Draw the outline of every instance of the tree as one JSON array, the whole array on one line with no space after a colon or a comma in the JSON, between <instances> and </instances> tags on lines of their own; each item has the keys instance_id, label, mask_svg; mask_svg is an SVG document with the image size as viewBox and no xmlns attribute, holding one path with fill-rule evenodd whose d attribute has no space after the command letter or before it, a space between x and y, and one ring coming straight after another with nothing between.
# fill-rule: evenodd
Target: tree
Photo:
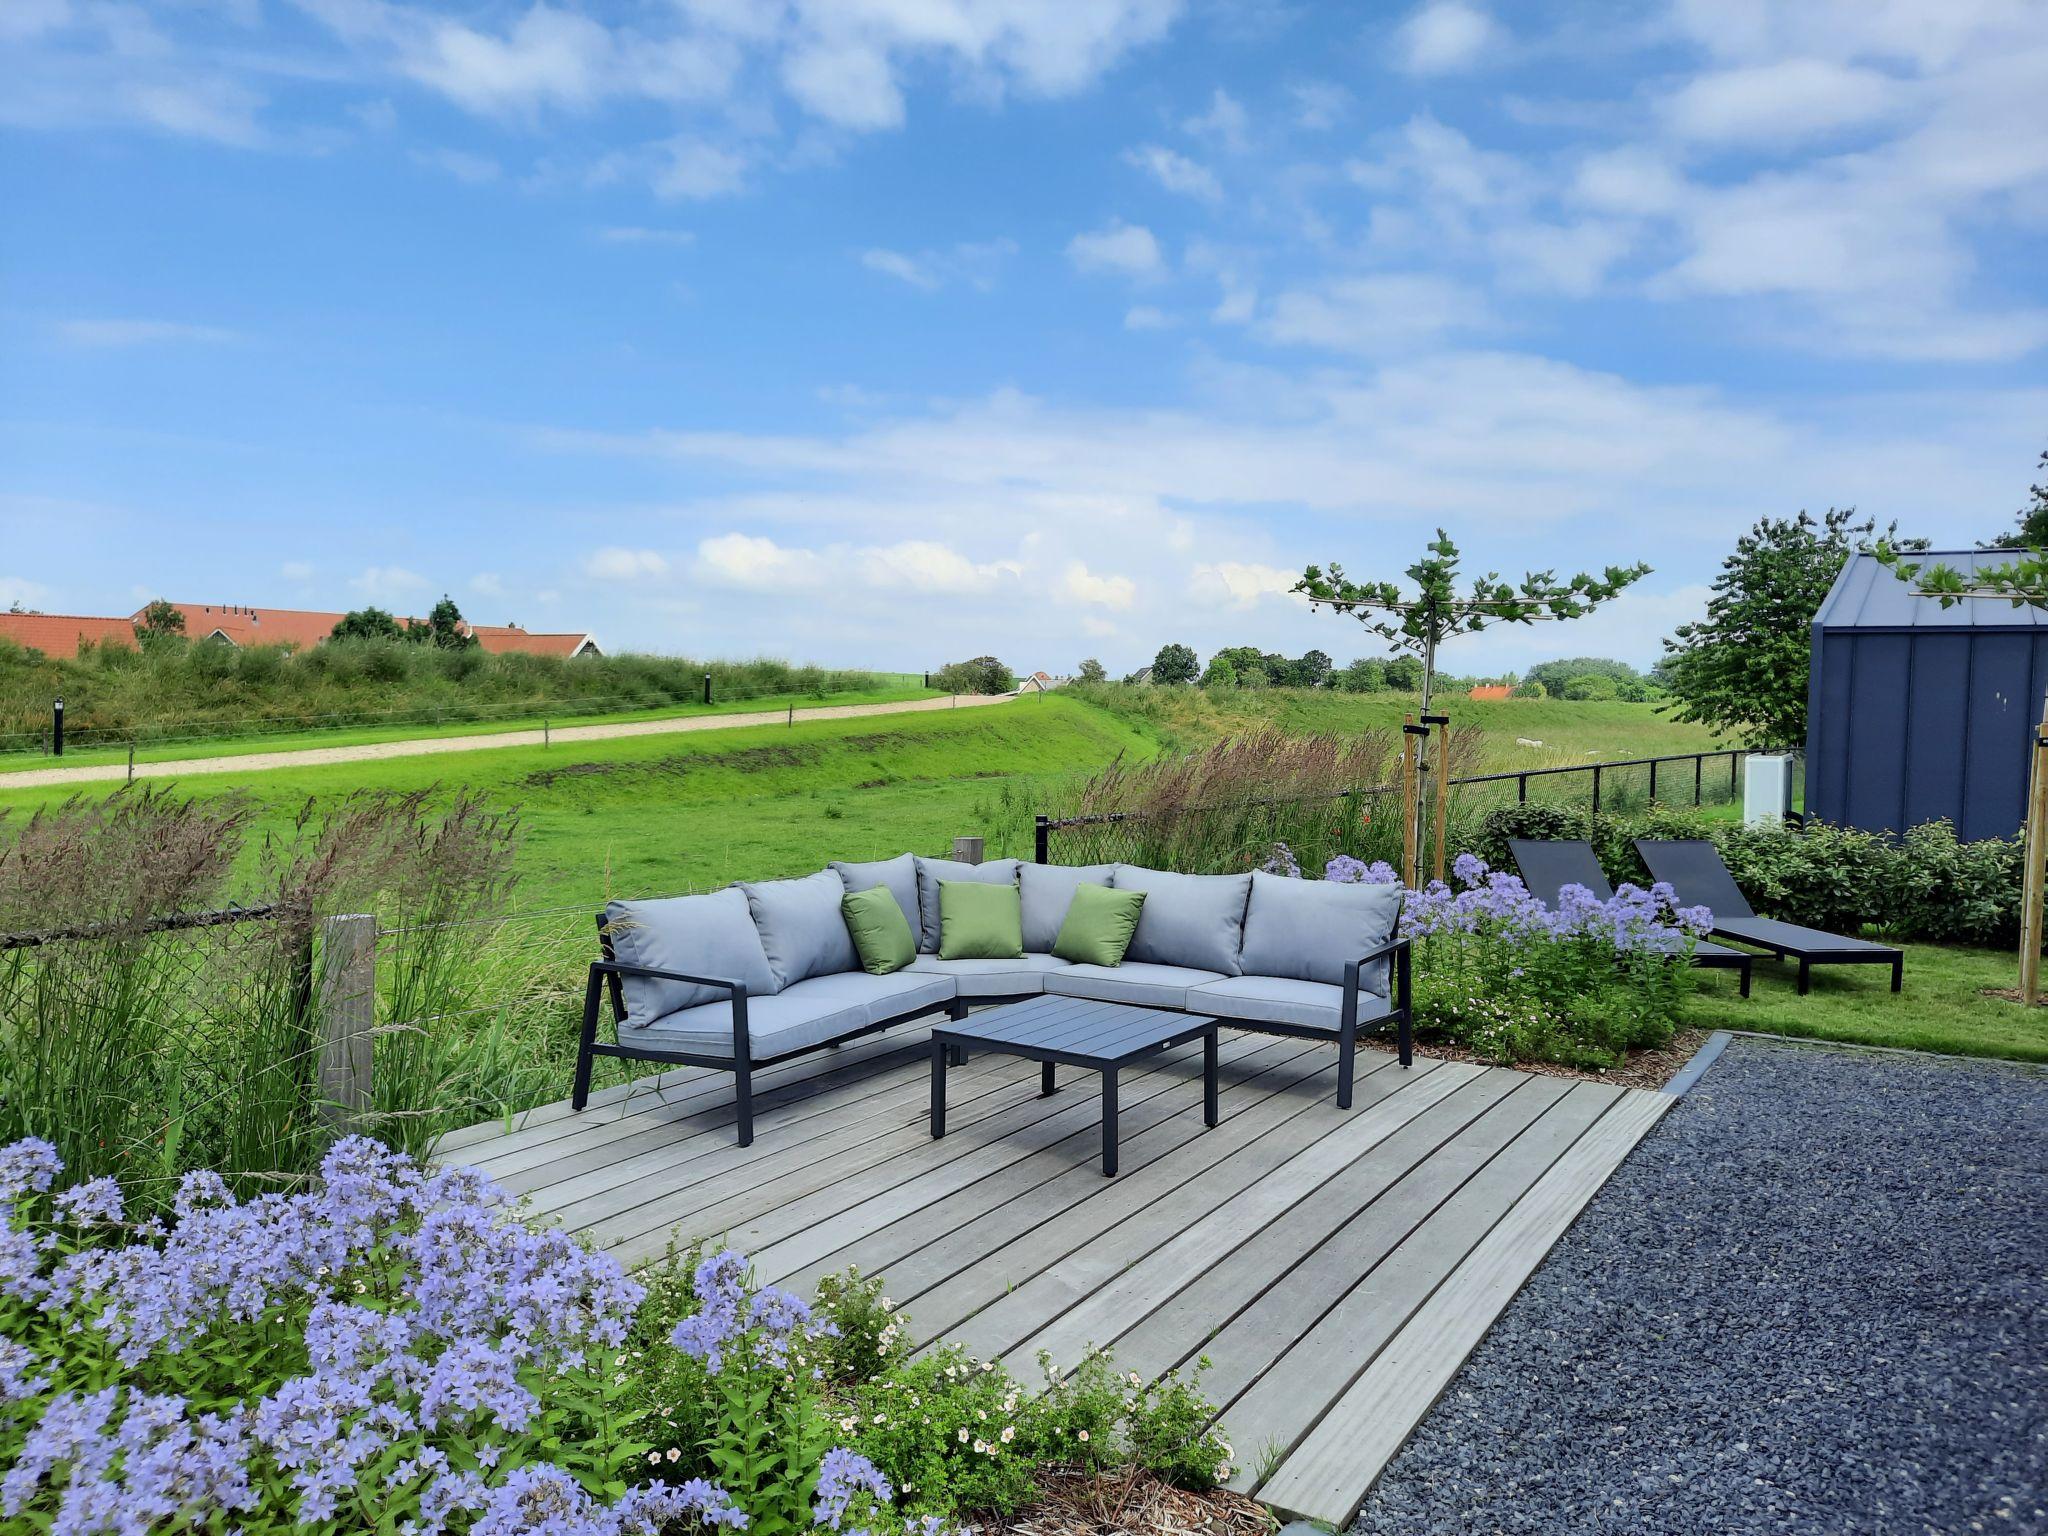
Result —
<instances>
[{"instance_id":1,"label":"tree","mask_svg":"<svg viewBox=\"0 0 2048 1536\"><path fill-rule=\"evenodd\" d=\"M1333 678L1333 685L1343 692L1368 693L1383 691L1387 687L1386 664L1378 659L1355 659Z\"/></svg>"},{"instance_id":2,"label":"tree","mask_svg":"<svg viewBox=\"0 0 2048 1536\"><path fill-rule=\"evenodd\" d=\"M1236 669L1227 657L1219 656L1211 660L1201 680L1201 686L1207 689L1232 689L1238 685L1239 679Z\"/></svg>"},{"instance_id":3,"label":"tree","mask_svg":"<svg viewBox=\"0 0 2048 1536\"><path fill-rule=\"evenodd\" d=\"M1383 674L1386 687L1393 691L1407 693L1418 691L1422 686L1424 671L1421 659L1414 656L1395 656L1383 663Z\"/></svg>"},{"instance_id":4,"label":"tree","mask_svg":"<svg viewBox=\"0 0 2048 1536\"><path fill-rule=\"evenodd\" d=\"M1295 665L1298 686L1317 688L1327 685L1334 670L1334 662L1329 655L1319 650L1312 649L1304 654Z\"/></svg>"},{"instance_id":5,"label":"tree","mask_svg":"<svg viewBox=\"0 0 2048 1536\"><path fill-rule=\"evenodd\" d=\"M393 640L404 638L404 633L394 616L382 609L372 605L361 609L347 612L330 633L330 639Z\"/></svg>"},{"instance_id":6,"label":"tree","mask_svg":"<svg viewBox=\"0 0 2048 1536\"><path fill-rule=\"evenodd\" d=\"M1637 669L1627 663L1609 658L1595 657L1574 657L1538 663L1527 670L1526 679L1542 683L1548 692L1554 695L1561 692L1566 684L1575 678L1588 675L1598 675L1610 678L1618 685L1638 679L1640 675Z\"/></svg>"},{"instance_id":7,"label":"tree","mask_svg":"<svg viewBox=\"0 0 2048 1536\"><path fill-rule=\"evenodd\" d=\"M1106 670L1099 660L1091 657L1083 660L1080 664L1076 675L1079 681L1087 683L1100 683L1106 681Z\"/></svg>"},{"instance_id":8,"label":"tree","mask_svg":"<svg viewBox=\"0 0 2048 1536\"><path fill-rule=\"evenodd\" d=\"M144 643L181 638L186 634L186 620L183 612L163 598L152 599L146 606L134 626L138 641Z\"/></svg>"},{"instance_id":9,"label":"tree","mask_svg":"<svg viewBox=\"0 0 2048 1536\"><path fill-rule=\"evenodd\" d=\"M1573 701L1613 700L1619 695L1615 679L1604 674L1588 673L1572 679L1563 688L1563 698Z\"/></svg>"},{"instance_id":10,"label":"tree","mask_svg":"<svg viewBox=\"0 0 2048 1536\"><path fill-rule=\"evenodd\" d=\"M933 675L933 686L941 691L958 694L998 694L1014 691L1016 678L1010 669L993 656L984 655L966 661L949 663Z\"/></svg>"},{"instance_id":11,"label":"tree","mask_svg":"<svg viewBox=\"0 0 2048 1536\"><path fill-rule=\"evenodd\" d=\"M1680 626L1666 642L1664 669L1676 719L1738 732L1754 746L1785 745L1805 739L1812 619L1850 553L1868 547L1874 521L1856 521L1854 508L1829 509L1820 520L1803 510L1794 518L1761 518L1724 561L1703 621Z\"/></svg>"},{"instance_id":12,"label":"tree","mask_svg":"<svg viewBox=\"0 0 2048 1536\"><path fill-rule=\"evenodd\" d=\"M1523 699L1542 699L1548 697L1548 691L1541 681L1529 680L1514 686L1512 697Z\"/></svg>"},{"instance_id":13,"label":"tree","mask_svg":"<svg viewBox=\"0 0 2048 1536\"><path fill-rule=\"evenodd\" d=\"M445 594L434 607L425 623L409 625L406 632L408 637L438 649L463 650L478 646L480 642L467 628L459 608L451 598Z\"/></svg>"},{"instance_id":14,"label":"tree","mask_svg":"<svg viewBox=\"0 0 2048 1536\"><path fill-rule=\"evenodd\" d=\"M1180 684L1194 682L1200 670L1195 652L1186 645L1169 643L1160 648L1152 662L1152 681L1156 684Z\"/></svg>"},{"instance_id":15,"label":"tree","mask_svg":"<svg viewBox=\"0 0 2048 1536\"><path fill-rule=\"evenodd\" d=\"M1993 547L2040 549L2048 546L2048 483L2030 486L2031 501L2016 514L2017 526L2015 530L1995 538ZM2039 467L2048 474L2048 449L2040 455Z\"/></svg>"},{"instance_id":16,"label":"tree","mask_svg":"<svg viewBox=\"0 0 2048 1536\"><path fill-rule=\"evenodd\" d=\"M1599 577L1583 572L1561 582L1550 571L1526 573L1519 586L1509 585L1492 572L1473 581L1469 596L1457 595L1460 552L1441 528L1425 554L1405 572L1414 588L1412 595L1392 581L1352 582L1336 562L1325 569L1310 565L1293 590L1309 596L1312 608L1328 605L1333 611L1350 614L1396 649L1410 651L1422 662L1421 705L1426 714L1431 702L1437 654L1444 642L1461 634L1480 632L1493 623L1526 623L1577 618L1609 600L1649 571L1648 565L1609 566Z\"/></svg>"}]
</instances>

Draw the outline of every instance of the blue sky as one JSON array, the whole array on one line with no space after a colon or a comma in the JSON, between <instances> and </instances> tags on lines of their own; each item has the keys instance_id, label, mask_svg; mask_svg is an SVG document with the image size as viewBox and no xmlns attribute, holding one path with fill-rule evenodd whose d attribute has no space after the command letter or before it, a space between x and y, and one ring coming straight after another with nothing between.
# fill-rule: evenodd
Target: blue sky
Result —
<instances>
[{"instance_id":1,"label":"blue sky","mask_svg":"<svg viewBox=\"0 0 2048 1536\"><path fill-rule=\"evenodd\" d=\"M1659 637L1700 609L1719 559L1757 516L1849 503L1950 544L2006 527L2048 442L2048 12L2035 0L1678 0L1640 5L1318 4L1244 0L707 0L429 6L385 0L0 0L0 597L56 612L128 612L143 598L421 610L446 589L478 620L594 631L607 646L916 667L990 650L1021 667L1136 666L1163 640L1376 654L1351 621L1308 614L1283 590L1310 560L1396 576L1440 523L1484 570L1650 561L1656 573L1601 616L1464 642L1448 664L1492 672L1563 652L1655 659Z\"/></svg>"}]
</instances>

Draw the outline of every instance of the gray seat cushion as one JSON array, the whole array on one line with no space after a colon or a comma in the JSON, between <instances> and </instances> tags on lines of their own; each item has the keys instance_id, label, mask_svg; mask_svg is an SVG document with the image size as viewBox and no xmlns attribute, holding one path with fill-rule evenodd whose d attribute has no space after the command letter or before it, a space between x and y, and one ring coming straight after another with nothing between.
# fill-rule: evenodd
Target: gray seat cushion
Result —
<instances>
[{"instance_id":1,"label":"gray seat cushion","mask_svg":"<svg viewBox=\"0 0 2048 1536\"><path fill-rule=\"evenodd\" d=\"M1192 987L1224 978L1218 972L1180 966L1128 961L1116 968L1080 963L1045 973L1045 991L1049 993L1166 1008L1185 1008Z\"/></svg>"},{"instance_id":2,"label":"gray seat cushion","mask_svg":"<svg viewBox=\"0 0 2048 1536\"><path fill-rule=\"evenodd\" d=\"M1024 949L1044 953L1050 953L1076 890L1082 883L1110 886L1116 866L1112 864L1073 866L1024 862L1019 867Z\"/></svg>"},{"instance_id":3,"label":"gray seat cushion","mask_svg":"<svg viewBox=\"0 0 2048 1536\"><path fill-rule=\"evenodd\" d=\"M952 979L904 972L879 977L857 972L828 975L797 983L774 995L748 1000L749 1056L759 1059L812 1047L950 1000L954 994ZM729 1002L712 1002L672 1014L627 1033L626 1043L649 1048L666 1048L720 1056L732 1054L732 1008Z\"/></svg>"},{"instance_id":4,"label":"gray seat cushion","mask_svg":"<svg viewBox=\"0 0 2048 1536\"><path fill-rule=\"evenodd\" d=\"M752 996L768 996L780 990L743 891L735 887L710 894L639 901L612 901L605 906L606 931L618 962L737 982ZM627 977L620 981L629 1025L641 1026L666 1014L725 998L725 992L692 984Z\"/></svg>"},{"instance_id":5,"label":"gray seat cushion","mask_svg":"<svg viewBox=\"0 0 2048 1536\"><path fill-rule=\"evenodd\" d=\"M860 963L840 905L847 891L840 875L828 869L806 877L764 882L741 882L764 952L782 988L813 978L858 969Z\"/></svg>"},{"instance_id":6,"label":"gray seat cushion","mask_svg":"<svg viewBox=\"0 0 2048 1536\"><path fill-rule=\"evenodd\" d=\"M1337 1031L1341 1021L1342 989L1338 985L1280 977L1247 975L1219 980L1189 989L1188 1011L1225 1020L1240 1021L1250 1028L1262 1023L1291 1025ZM1388 1014L1391 1006L1387 998L1360 990L1358 1023L1362 1025Z\"/></svg>"},{"instance_id":7,"label":"gray seat cushion","mask_svg":"<svg viewBox=\"0 0 2048 1536\"><path fill-rule=\"evenodd\" d=\"M1395 885L1356 884L1295 878L1254 871L1243 939L1243 973L1341 985L1346 964L1387 943L1401 912L1402 888ZM1386 961L1381 961L1361 971L1361 988L1384 995L1388 990Z\"/></svg>"},{"instance_id":8,"label":"gray seat cushion","mask_svg":"<svg viewBox=\"0 0 2048 1536\"><path fill-rule=\"evenodd\" d=\"M907 852L892 859L867 862L832 861L829 867L839 874L849 894L878 886L886 886L896 898L914 935L920 932L921 920L915 857Z\"/></svg>"},{"instance_id":9,"label":"gray seat cushion","mask_svg":"<svg viewBox=\"0 0 2048 1536\"><path fill-rule=\"evenodd\" d=\"M943 881L963 881L1016 886L1020 861L1013 859L994 860L977 865L952 860L917 857L915 861L918 881L919 919L913 926L919 933L919 950L936 953L940 940L939 885Z\"/></svg>"},{"instance_id":10,"label":"gray seat cushion","mask_svg":"<svg viewBox=\"0 0 2048 1536\"><path fill-rule=\"evenodd\" d=\"M941 960L937 956L920 954L907 969L911 973L950 977L957 985L957 995L964 998L1006 997L1036 995L1044 991L1047 974L1068 968L1068 962L1048 954L1027 952L1020 957Z\"/></svg>"},{"instance_id":11,"label":"gray seat cushion","mask_svg":"<svg viewBox=\"0 0 2048 1536\"><path fill-rule=\"evenodd\" d=\"M1206 969L1226 976L1242 972L1241 949L1243 928L1251 886L1251 875L1185 875L1118 863L1113 882L1114 888L1144 891L1145 899L1125 961Z\"/></svg>"}]
</instances>

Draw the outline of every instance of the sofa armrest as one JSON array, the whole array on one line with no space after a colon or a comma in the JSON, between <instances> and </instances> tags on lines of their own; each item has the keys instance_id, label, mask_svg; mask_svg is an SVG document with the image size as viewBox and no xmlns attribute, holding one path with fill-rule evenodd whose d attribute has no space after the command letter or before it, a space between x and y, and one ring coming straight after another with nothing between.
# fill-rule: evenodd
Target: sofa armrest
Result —
<instances>
[{"instance_id":1,"label":"sofa armrest","mask_svg":"<svg viewBox=\"0 0 2048 1536\"><path fill-rule=\"evenodd\" d=\"M675 971L628 964L611 960L592 962L591 973L616 977L633 977L674 981L714 987L726 991L728 996L736 1000L746 996L745 983L731 979L701 976Z\"/></svg>"},{"instance_id":2,"label":"sofa armrest","mask_svg":"<svg viewBox=\"0 0 2048 1536\"><path fill-rule=\"evenodd\" d=\"M1412 937L1399 937L1345 964L1343 989L1344 1015L1355 1024L1361 977L1364 968L1377 961L1392 957L1394 974L1390 998L1394 1011L1401 1012L1410 1008L1412 987L1411 964Z\"/></svg>"},{"instance_id":3,"label":"sofa armrest","mask_svg":"<svg viewBox=\"0 0 2048 1536\"><path fill-rule=\"evenodd\" d=\"M732 1006L733 1050L735 1061L746 1062L750 1057L750 1041L747 1008L747 991L744 983L733 979L702 976L604 959L590 964L589 994L593 1011L598 987L602 984L609 987L613 1005L615 1037L625 1018L625 1010L618 989L619 978L630 977L675 981L721 989L726 992Z\"/></svg>"}]
</instances>

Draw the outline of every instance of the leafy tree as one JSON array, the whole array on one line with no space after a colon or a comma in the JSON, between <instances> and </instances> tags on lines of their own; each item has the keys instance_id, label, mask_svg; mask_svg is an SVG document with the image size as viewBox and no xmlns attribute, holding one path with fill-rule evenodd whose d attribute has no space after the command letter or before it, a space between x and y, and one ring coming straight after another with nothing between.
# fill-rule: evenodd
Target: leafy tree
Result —
<instances>
[{"instance_id":1,"label":"leafy tree","mask_svg":"<svg viewBox=\"0 0 2048 1536\"><path fill-rule=\"evenodd\" d=\"M1077 679L1082 682L1093 683L1100 683L1106 680L1106 670L1099 660L1091 657L1083 660L1080 664L1077 673Z\"/></svg>"},{"instance_id":2,"label":"leafy tree","mask_svg":"<svg viewBox=\"0 0 2048 1536\"><path fill-rule=\"evenodd\" d=\"M1239 678L1235 667L1227 657L1219 656L1212 659L1201 680L1201 686L1207 689L1231 689L1237 687Z\"/></svg>"},{"instance_id":3,"label":"leafy tree","mask_svg":"<svg viewBox=\"0 0 2048 1536\"><path fill-rule=\"evenodd\" d=\"M965 661L949 663L933 675L933 687L945 692L960 694L998 694L1014 691L1016 679L1010 668L993 656L984 655Z\"/></svg>"},{"instance_id":4,"label":"leafy tree","mask_svg":"<svg viewBox=\"0 0 2048 1536\"><path fill-rule=\"evenodd\" d=\"M1523 699L1542 699L1548 697L1548 690L1542 682L1531 679L1514 686L1512 697Z\"/></svg>"},{"instance_id":5,"label":"leafy tree","mask_svg":"<svg viewBox=\"0 0 2048 1536\"><path fill-rule=\"evenodd\" d=\"M438 649L449 650L464 650L479 646L478 638L466 629L462 614L452 598L444 594L443 598L435 605L425 623L407 626L408 637Z\"/></svg>"},{"instance_id":6,"label":"leafy tree","mask_svg":"<svg viewBox=\"0 0 2048 1536\"><path fill-rule=\"evenodd\" d=\"M1252 687L1268 683L1270 679L1266 653L1253 646L1236 646L1219 649L1211 658L1211 665L1218 661L1227 662L1235 675L1239 686Z\"/></svg>"},{"instance_id":7,"label":"leafy tree","mask_svg":"<svg viewBox=\"0 0 2048 1536\"><path fill-rule=\"evenodd\" d=\"M1573 701L1613 700L1619 695L1615 680L1611 676L1595 673L1588 673L1572 679L1564 685L1563 698Z\"/></svg>"},{"instance_id":8,"label":"leafy tree","mask_svg":"<svg viewBox=\"0 0 2048 1536\"><path fill-rule=\"evenodd\" d=\"M186 620L183 612L164 599L158 598L148 602L134 626L138 641L145 643L183 638L186 632Z\"/></svg>"},{"instance_id":9,"label":"leafy tree","mask_svg":"<svg viewBox=\"0 0 2048 1536\"><path fill-rule=\"evenodd\" d=\"M1415 656L1395 656L1383 663L1385 684L1392 691L1407 693L1416 692L1421 688L1424 676L1424 668L1421 659Z\"/></svg>"},{"instance_id":10,"label":"leafy tree","mask_svg":"<svg viewBox=\"0 0 2048 1536\"><path fill-rule=\"evenodd\" d=\"M362 609L350 611L335 625L329 637L333 639L404 639L405 632L389 612L374 606L369 606Z\"/></svg>"},{"instance_id":11,"label":"leafy tree","mask_svg":"<svg viewBox=\"0 0 2048 1536\"><path fill-rule=\"evenodd\" d=\"M1829 509L1820 520L1803 510L1794 518L1763 518L1739 540L1714 583L1705 619L1679 627L1667 641L1664 667L1676 719L1739 732L1753 745L1784 745L1805 738L1812 619L1849 554L1868 547L1874 521L1856 521L1854 508Z\"/></svg>"},{"instance_id":12,"label":"leafy tree","mask_svg":"<svg viewBox=\"0 0 2048 1536\"><path fill-rule=\"evenodd\" d=\"M1387 686L1387 665L1379 659L1356 658L1332 679L1334 686L1344 692L1367 693L1384 691Z\"/></svg>"},{"instance_id":13,"label":"leafy tree","mask_svg":"<svg viewBox=\"0 0 2048 1536\"><path fill-rule=\"evenodd\" d=\"M2031 502L2016 513L2017 529L2001 535L1993 541L1993 547L2041 549L2048 546L2048 483L2030 486ZM2048 474L2048 450L2043 450L2038 464Z\"/></svg>"},{"instance_id":14,"label":"leafy tree","mask_svg":"<svg viewBox=\"0 0 2048 1536\"><path fill-rule=\"evenodd\" d=\"M1542 683L1548 692L1554 695L1562 692L1565 685L1575 678L1590 675L1606 676L1619 684L1641 677L1637 669L1627 663L1608 658L1592 657L1575 657L1539 663L1529 668L1526 677L1530 680Z\"/></svg>"},{"instance_id":15,"label":"leafy tree","mask_svg":"<svg viewBox=\"0 0 2048 1536\"><path fill-rule=\"evenodd\" d=\"M1199 676L1200 668L1195 652L1188 646L1169 642L1160 648L1152 662L1152 681L1156 684L1180 684L1193 682Z\"/></svg>"},{"instance_id":16,"label":"leafy tree","mask_svg":"<svg viewBox=\"0 0 2048 1536\"><path fill-rule=\"evenodd\" d=\"M1334 662L1329 655L1319 650L1312 649L1304 654L1295 665L1297 686L1317 688L1327 685L1334 670Z\"/></svg>"},{"instance_id":17,"label":"leafy tree","mask_svg":"<svg viewBox=\"0 0 2048 1536\"><path fill-rule=\"evenodd\" d=\"M1577 618L1605 602L1649 571L1648 565L1610 566L1599 577L1583 572L1561 582L1549 571L1527 573L1518 587L1502 581L1492 572L1474 580L1467 596L1457 594L1461 555L1441 528L1423 557L1405 572L1414 589L1411 594L1392 581L1353 582L1338 565L1308 567L1293 590L1309 596L1312 607L1325 605L1353 616L1396 649L1412 652L1422 663L1421 700L1425 713L1430 706L1437 654L1446 640L1496 624Z\"/></svg>"}]
</instances>

